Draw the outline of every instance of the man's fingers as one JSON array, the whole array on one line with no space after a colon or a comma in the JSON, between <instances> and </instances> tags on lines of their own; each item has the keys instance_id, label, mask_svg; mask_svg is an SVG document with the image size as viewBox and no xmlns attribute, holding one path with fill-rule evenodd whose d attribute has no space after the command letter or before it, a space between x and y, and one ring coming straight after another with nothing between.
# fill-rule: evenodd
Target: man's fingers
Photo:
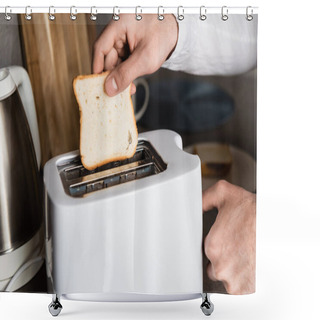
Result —
<instances>
[{"instance_id":1,"label":"man's fingers","mask_svg":"<svg viewBox=\"0 0 320 320\"><path fill-rule=\"evenodd\" d=\"M104 62L105 56L102 51L98 51L94 50L93 56L93 60L92 69L93 73L97 74L102 72L104 68Z\"/></svg>"},{"instance_id":2,"label":"man's fingers","mask_svg":"<svg viewBox=\"0 0 320 320\"><path fill-rule=\"evenodd\" d=\"M108 25L103 32L96 42L95 41L93 52L93 58L92 69L93 73L100 73L104 70L105 58L106 57L113 47L116 40L117 33L116 33L114 28L112 25Z\"/></svg>"},{"instance_id":3,"label":"man's fingers","mask_svg":"<svg viewBox=\"0 0 320 320\"><path fill-rule=\"evenodd\" d=\"M140 76L144 74L145 69L141 63L141 57L143 57L139 51L140 50L136 50L133 54L129 56L129 58L115 67L110 73L107 78L105 84L105 89L106 93L110 96L114 96L128 87L133 80Z\"/></svg>"},{"instance_id":4,"label":"man's fingers","mask_svg":"<svg viewBox=\"0 0 320 320\"><path fill-rule=\"evenodd\" d=\"M219 180L219 181L209 188L203 192L202 200L203 206L203 211L207 211L212 209L215 208L219 209L224 203L225 199L232 198L236 197L240 190L242 190L241 192L243 192L242 188L234 185L224 180Z\"/></svg>"},{"instance_id":5,"label":"man's fingers","mask_svg":"<svg viewBox=\"0 0 320 320\"><path fill-rule=\"evenodd\" d=\"M118 54L117 52L113 47L108 54L107 54L105 58L104 69L107 70L112 70L118 63Z\"/></svg>"},{"instance_id":6,"label":"man's fingers","mask_svg":"<svg viewBox=\"0 0 320 320\"><path fill-rule=\"evenodd\" d=\"M204 191L202 197L202 201L203 211L205 212L210 210L217 207L218 211L221 205L224 198L223 189L223 185L225 181L221 180L220 180L212 186Z\"/></svg>"}]
</instances>

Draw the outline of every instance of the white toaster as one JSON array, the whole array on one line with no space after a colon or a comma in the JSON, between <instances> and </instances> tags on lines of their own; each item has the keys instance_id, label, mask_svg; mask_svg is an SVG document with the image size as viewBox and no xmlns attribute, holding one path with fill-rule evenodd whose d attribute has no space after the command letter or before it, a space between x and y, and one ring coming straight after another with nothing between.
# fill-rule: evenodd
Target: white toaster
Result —
<instances>
[{"instance_id":1,"label":"white toaster","mask_svg":"<svg viewBox=\"0 0 320 320\"><path fill-rule=\"evenodd\" d=\"M82 166L78 150L55 157L46 163L44 171L46 220L46 248L47 274L52 286L53 300L49 307L51 315L58 315L62 307L60 301L61 296L68 299L102 301L159 301L192 299L202 296L201 308L205 314L211 314L213 307L207 294L203 293L202 260L202 199L200 158L182 151L182 139L177 133L167 130L158 130L140 134L136 153L132 158L107 164L92 171L88 171Z\"/></svg>"}]
</instances>

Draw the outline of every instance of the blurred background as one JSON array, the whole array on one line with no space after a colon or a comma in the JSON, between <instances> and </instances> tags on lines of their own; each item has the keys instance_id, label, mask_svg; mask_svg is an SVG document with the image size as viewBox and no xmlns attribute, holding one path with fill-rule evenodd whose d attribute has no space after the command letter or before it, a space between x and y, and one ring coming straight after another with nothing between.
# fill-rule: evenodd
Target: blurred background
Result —
<instances>
[{"instance_id":1,"label":"blurred background","mask_svg":"<svg viewBox=\"0 0 320 320\"><path fill-rule=\"evenodd\" d=\"M87 15L78 14L76 22L71 22L68 14L59 14L53 22L49 20L47 14L33 14L32 21L26 21L23 16L13 15L13 19L9 23L0 17L1 24L0 35L1 44L0 49L0 68L12 65L20 65L26 68L30 76L36 103L41 142L42 158L42 166L53 156L78 148L79 142L79 114L72 88L72 80L77 74L91 74L92 45L111 17L107 15L101 15L96 22L92 22ZM161 69L153 75L147 76L147 80L152 86L152 109L158 108L160 104L169 100L158 101L163 89L171 95L168 99L180 99L183 94L183 87L197 86L195 92L203 82L207 87L204 91L206 101L201 101L201 96L203 92L191 94L192 104L201 104L206 106L210 102L210 98L216 102L219 98L223 105L220 109L227 109L220 120L211 119L212 124L202 125L201 120L196 128L186 129L184 124L176 127L172 124L177 119L167 118L167 127L173 128L183 134L185 145L208 140L226 141L248 152L252 157L256 158L256 101L257 73L256 69L241 75L225 77L219 76L202 77ZM165 119L159 117L159 112L157 116L159 123L155 121L155 116L145 115L139 125L150 129L165 125ZM209 117L208 108L201 113Z\"/></svg>"}]
</instances>

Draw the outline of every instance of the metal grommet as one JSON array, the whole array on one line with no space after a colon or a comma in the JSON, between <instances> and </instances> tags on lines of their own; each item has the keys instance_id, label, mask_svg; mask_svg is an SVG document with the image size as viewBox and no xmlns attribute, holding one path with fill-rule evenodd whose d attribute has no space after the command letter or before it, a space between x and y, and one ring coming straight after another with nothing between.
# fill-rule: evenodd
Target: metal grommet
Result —
<instances>
[{"instance_id":1,"label":"metal grommet","mask_svg":"<svg viewBox=\"0 0 320 320\"><path fill-rule=\"evenodd\" d=\"M163 16L164 12L163 6L159 6L158 9L158 19L159 21L163 21L164 19L164 14ZM160 9L162 9L162 14L160 14Z\"/></svg>"},{"instance_id":2,"label":"metal grommet","mask_svg":"<svg viewBox=\"0 0 320 320\"><path fill-rule=\"evenodd\" d=\"M207 10L205 6L201 6L200 9L200 19L201 21L205 21L207 18L207 14L206 16Z\"/></svg>"},{"instance_id":3,"label":"metal grommet","mask_svg":"<svg viewBox=\"0 0 320 320\"><path fill-rule=\"evenodd\" d=\"M141 6L137 6L135 9L136 20L139 21L143 20L142 19L142 14L141 16L142 10ZM138 14L138 8L140 10L140 14Z\"/></svg>"},{"instance_id":4,"label":"metal grommet","mask_svg":"<svg viewBox=\"0 0 320 320\"><path fill-rule=\"evenodd\" d=\"M97 10L95 6L93 6L92 8L91 6L90 16L90 20L92 21L96 21L97 19ZM93 13L93 9L95 9L95 13Z\"/></svg>"},{"instance_id":5,"label":"metal grommet","mask_svg":"<svg viewBox=\"0 0 320 320\"><path fill-rule=\"evenodd\" d=\"M177 10L177 18L180 22L181 21L184 19L184 10L183 6L179 6Z\"/></svg>"},{"instance_id":6,"label":"metal grommet","mask_svg":"<svg viewBox=\"0 0 320 320\"><path fill-rule=\"evenodd\" d=\"M5 9L5 20L8 21L9 21L13 18L9 15L8 11L10 11L10 14L12 12L10 8L9 10L10 6L6 6Z\"/></svg>"},{"instance_id":7,"label":"metal grommet","mask_svg":"<svg viewBox=\"0 0 320 320\"><path fill-rule=\"evenodd\" d=\"M112 19L115 21L118 21L120 18L119 14L120 12L119 8L117 7L119 6L115 6L113 9L113 15ZM116 14L116 10L117 8L118 12Z\"/></svg>"},{"instance_id":8,"label":"metal grommet","mask_svg":"<svg viewBox=\"0 0 320 320\"><path fill-rule=\"evenodd\" d=\"M25 10L25 18L28 22L29 21L32 19L31 12L32 14L32 10L30 6L27 6Z\"/></svg>"},{"instance_id":9,"label":"metal grommet","mask_svg":"<svg viewBox=\"0 0 320 320\"><path fill-rule=\"evenodd\" d=\"M248 6L246 9L246 17L247 21L249 21L253 20L253 10L251 6ZM251 9L251 13L249 15L249 9Z\"/></svg>"},{"instance_id":10,"label":"metal grommet","mask_svg":"<svg viewBox=\"0 0 320 320\"><path fill-rule=\"evenodd\" d=\"M73 22L74 21L77 19L76 14L77 14L77 10L75 6L71 6L70 9L70 18Z\"/></svg>"},{"instance_id":11,"label":"metal grommet","mask_svg":"<svg viewBox=\"0 0 320 320\"><path fill-rule=\"evenodd\" d=\"M55 11L54 6L50 6L49 9L49 19L50 21L54 21L55 19L55 14L54 16Z\"/></svg>"},{"instance_id":12,"label":"metal grommet","mask_svg":"<svg viewBox=\"0 0 320 320\"><path fill-rule=\"evenodd\" d=\"M223 21L227 21L228 19L228 10L227 6L223 6L221 9L221 18Z\"/></svg>"}]
</instances>

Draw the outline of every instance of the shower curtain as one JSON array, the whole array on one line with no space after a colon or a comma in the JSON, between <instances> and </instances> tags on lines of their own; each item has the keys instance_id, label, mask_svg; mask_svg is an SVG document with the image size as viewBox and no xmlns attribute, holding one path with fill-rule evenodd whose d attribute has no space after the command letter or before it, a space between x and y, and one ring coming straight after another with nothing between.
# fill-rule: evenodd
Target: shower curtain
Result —
<instances>
[{"instance_id":1,"label":"shower curtain","mask_svg":"<svg viewBox=\"0 0 320 320\"><path fill-rule=\"evenodd\" d=\"M201 283L200 293L246 294L255 292L256 144L257 70L257 32L258 16L250 7L242 9L241 13L232 14L232 9L224 7L211 14L209 8L201 7L198 13L187 13L187 8L179 7L173 14L160 7L152 14L144 12L139 6L130 14L117 7L109 14L99 13L97 8L91 8L90 13L83 13L73 6L69 14L50 8L48 13L38 13L27 8L25 13L15 14L6 7L6 12L0 14L0 70L18 64L27 70L30 79L35 102L40 139L41 159L40 180L43 179L43 167L51 158L79 148L80 133L79 108L73 92L72 81L76 76L112 70L116 83L115 88L120 89L125 83L123 75L129 74L128 82L135 81L136 91L133 97L138 133L162 129L172 130L181 136L184 151L198 156L201 161L202 203L202 240L199 246L202 254L202 274L195 275ZM10 250L0 251L0 291L6 291L54 293L55 289L50 272L50 248L46 246L51 235L45 220L47 205L41 200L43 206L41 222L38 226L37 233L22 243L12 243ZM127 63L134 54L139 66ZM112 37L114 41L110 48L102 44ZM18 255L14 263L9 259L12 254ZM26 207L25 215L33 215ZM1 229L6 227L1 218ZM0 208L4 210L3 199ZM97 57L103 55L100 62Z\"/></svg>"}]
</instances>

